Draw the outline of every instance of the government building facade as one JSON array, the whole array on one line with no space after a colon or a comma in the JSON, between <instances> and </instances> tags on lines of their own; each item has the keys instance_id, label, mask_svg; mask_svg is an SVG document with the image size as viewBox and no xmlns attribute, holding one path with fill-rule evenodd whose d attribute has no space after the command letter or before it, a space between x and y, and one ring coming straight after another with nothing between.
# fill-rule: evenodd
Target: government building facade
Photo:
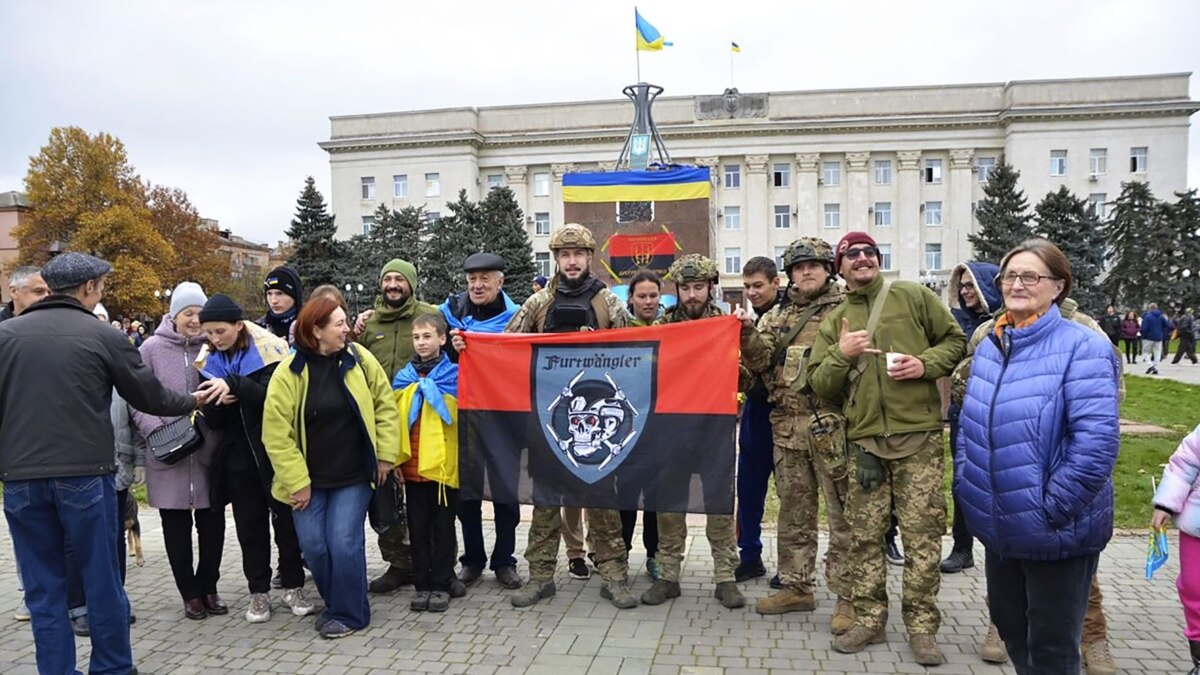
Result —
<instances>
[{"instance_id":1,"label":"government building facade","mask_svg":"<svg viewBox=\"0 0 1200 675\"><path fill-rule=\"evenodd\" d=\"M883 269L895 278L917 280L943 290L953 266L972 257L968 236L978 227L973 212L992 167L1005 160L1021 172L1020 184L1031 207L1062 184L1105 214L1126 181L1146 181L1161 199L1187 188L1188 121L1200 105L1188 97L1189 73L1144 76L894 88L660 97L652 112L673 163L710 166L713 187L710 205L711 255L722 268L722 287L737 294L742 263L756 255L779 257L789 242L801 236L818 236L834 243L849 230L867 230L880 244ZM509 186L523 210L539 269L550 273L549 234L563 223L562 176L569 172L614 170L634 114L631 102L615 100L416 111L332 117L330 138L318 144L330 154L331 200L340 236L348 237L370 227L376 206L425 205L433 218L464 189L469 199L480 200L492 186Z\"/></svg>"}]
</instances>

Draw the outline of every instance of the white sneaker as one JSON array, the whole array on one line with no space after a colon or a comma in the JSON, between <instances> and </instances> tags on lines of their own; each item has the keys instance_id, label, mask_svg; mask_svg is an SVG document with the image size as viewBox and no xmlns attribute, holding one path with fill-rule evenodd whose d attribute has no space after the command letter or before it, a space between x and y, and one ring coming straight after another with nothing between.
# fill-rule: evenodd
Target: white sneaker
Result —
<instances>
[{"instance_id":1,"label":"white sneaker","mask_svg":"<svg viewBox=\"0 0 1200 675\"><path fill-rule=\"evenodd\" d=\"M291 610L294 615L299 616L306 616L312 614L316 609L312 601L307 596L303 588L285 589L283 596L283 601Z\"/></svg>"},{"instance_id":2,"label":"white sneaker","mask_svg":"<svg viewBox=\"0 0 1200 675\"><path fill-rule=\"evenodd\" d=\"M16 621L27 621L31 620L31 614L23 598L13 616Z\"/></svg>"},{"instance_id":3,"label":"white sneaker","mask_svg":"<svg viewBox=\"0 0 1200 675\"><path fill-rule=\"evenodd\" d=\"M250 595L250 603L245 615L246 620L251 623L259 623L268 621L271 616L271 603L269 594L265 593L256 593Z\"/></svg>"}]
</instances>

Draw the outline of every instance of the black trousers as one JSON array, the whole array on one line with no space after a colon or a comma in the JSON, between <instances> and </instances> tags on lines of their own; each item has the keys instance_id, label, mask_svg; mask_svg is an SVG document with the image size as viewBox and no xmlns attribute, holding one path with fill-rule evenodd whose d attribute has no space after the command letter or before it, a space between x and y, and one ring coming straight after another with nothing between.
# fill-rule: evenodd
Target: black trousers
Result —
<instances>
[{"instance_id":1,"label":"black trousers","mask_svg":"<svg viewBox=\"0 0 1200 675\"><path fill-rule=\"evenodd\" d=\"M276 545L279 550L279 569L283 588L290 589L303 586L305 578L301 560L301 553L292 518L291 509L272 498L266 491L255 468L251 466L240 470L228 469L225 477L228 494L231 501L237 536L242 554L242 566L250 593L269 593L271 578L271 524L274 524Z\"/></svg>"},{"instance_id":2,"label":"black trousers","mask_svg":"<svg viewBox=\"0 0 1200 675\"><path fill-rule=\"evenodd\" d=\"M1037 561L1006 559L988 551L986 555L986 573L990 616L1005 644L1017 675L1059 675L1079 672L1081 664L1079 647L1092 579L1097 571L1099 553L1054 561Z\"/></svg>"},{"instance_id":3,"label":"black trousers","mask_svg":"<svg viewBox=\"0 0 1200 675\"><path fill-rule=\"evenodd\" d=\"M414 584L417 591L448 591L454 576L456 557L456 542L455 519L458 493L457 489L445 488L442 484L431 481L418 482L409 481L404 483L405 491L411 554L414 572ZM443 490L446 503L438 503Z\"/></svg>"},{"instance_id":4,"label":"black trousers","mask_svg":"<svg viewBox=\"0 0 1200 675\"><path fill-rule=\"evenodd\" d=\"M1172 363L1179 363L1182 357L1187 357L1193 364L1197 363L1197 358L1195 352L1195 345L1196 341L1194 336L1180 336L1176 353Z\"/></svg>"},{"instance_id":5,"label":"black trousers","mask_svg":"<svg viewBox=\"0 0 1200 675\"><path fill-rule=\"evenodd\" d=\"M168 559L178 590L185 601L216 593L225 535L225 521L223 509L160 509L160 517L162 522L164 543ZM194 565L192 532L193 524L198 536L198 563Z\"/></svg>"},{"instance_id":6,"label":"black trousers","mask_svg":"<svg viewBox=\"0 0 1200 675\"><path fill-rule=\"evenodd\" d=\"M655 558L658 547L658 531L657 514L653 512L643 511L643 533L642 542L645 548L647 558ZM620 515L622 526L622 535L627 552L632 550L632 541L637 521L638 510L621 510Z\"/></svg>"},{"instance_id":7,"label":"black trousers","mask_svg":"<svg viewBox=\"0 0 1200 675\"><path fill-rule=\"evenodd\" d=\"M1141 343L1140 339L1134 338L1125 338L1125 354L1127 363L1135 363L1137 358L1140 354L1141 347Z\"/></svg>"}]
</instances>

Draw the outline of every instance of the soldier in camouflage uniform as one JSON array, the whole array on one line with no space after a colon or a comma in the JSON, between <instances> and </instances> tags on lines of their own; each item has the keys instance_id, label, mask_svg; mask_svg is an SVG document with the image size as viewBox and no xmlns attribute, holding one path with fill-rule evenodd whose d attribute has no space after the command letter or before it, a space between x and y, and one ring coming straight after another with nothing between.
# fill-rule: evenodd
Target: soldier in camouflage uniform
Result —
<instances>
[{"instance_id":1,"label":"soldier in camouflage uniform","mask_svg":"<svg viewBox=\"0 0 1200 675\"><path fill-rule=\"evenodd\" d=\"M843 400L851 451L851 476L845 509L852 535L850 554L855 615L853 627L832 641L836 651L855 654L869 645L885 642L888 600L884 543L893 501L906 542L902 608L914 660L921 665L940 665L946 661L936 641L941 619L936 597L940 586L941 541L945 528L943 421L937 379L950 373L963 355L965 336L942 299L917 282L884 280L879 270L879 250L868 233L850 232L838 243L835 256L837 270L847 281L846 301L828 313L820 326L806 371L811 390L824 400ZM871 327L871 313L877 314L877 325Z\"/></svg>"},{"instance_id":2,"label":"soldier in camouflage uniform","mask_svg":"<svg viewBox=\"0 0 1200 675\"><path fill-rule=\"evenodd\" d=\"M667 277L676 283L677 303L655 325L720 316L724 314L714 303L713 295L720 273L712 260L698 254L687 254L676 260L670 267ZM657 518L659 533L658 557L662 569L660 578L641 597L643 604L656 605L681 595L679 581L687 534L686 514L658 512ZM745 606L745 599L735 580L735 570L739 563L733 515L706 515L706 533L714 560L715 597L728 609Z\"/></svg>"},{"instance_id":3,"label":"soldier in camouflage uniform","mask_svg":"<svg viewBox=\"0 0 1200 675\"><path fill-rule=\"evenodd\" d=\"M840 635L852 626L851 580L846 558L851 536L842 510L848 487L848 462L844 420L839 401L830 404L817 398L806 384L804 366L822 318L845 298L833 275L834 258L831 245L819 238L803 237L792 243L781 257L789 283L784 300L756 322L739 310L742 321L742 363L752 372L763 375L773 407L770 418L774 437L775 482L780 504L778 519L778 552L780 577L784 589L757 602L756 609L760 614L779 614L795 611L812 611L817 606L813 591L818 545L818 486L825 496L831 541L825 559L825 577L837 600L830 631Z\"/></svg>"},{"instance_id":4,"label":"soldier in camouflage uniform","mask_svg":"<svg viewBox=\"0 0 1200 675\"><path fill-rule=\"evenodd\" d=\"M565 224L552 235L549 245L559 269L547 287L532 295L506 326L505 333L540 333L619 328L630 326L631 318L620 299L589 273L596 242L592 234L584 225ZM562 527L561 508L557 506L535 506L525 556L530 568L530 581L510 598L514 607L527 607L556 594L555 577ZM589 509L588 515L590 535L593 539L596 567L603 581L600 594L619 609L636 607L639 601L629 588L627 558L618 510Z\"/></svg>"}]
</instances>

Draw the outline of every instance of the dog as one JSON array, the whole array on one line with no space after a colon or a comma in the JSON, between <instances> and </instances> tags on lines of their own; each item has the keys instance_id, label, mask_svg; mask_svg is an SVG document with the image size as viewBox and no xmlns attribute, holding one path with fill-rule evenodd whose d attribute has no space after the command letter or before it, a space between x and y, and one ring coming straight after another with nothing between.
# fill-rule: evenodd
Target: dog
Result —
<instances>
[{"instance_id":1,"label":"dog","mask_svg":"<svg viewBox=\"0 0 1200 675\"><path fill-rule=\"evenodd\" d=\"M123 523L129 556L134 558L136 566L143 567L145 563L143 551L139 517L139 507L136 499L131 493L126 501Z\"/></svg>"}]
</instances>

